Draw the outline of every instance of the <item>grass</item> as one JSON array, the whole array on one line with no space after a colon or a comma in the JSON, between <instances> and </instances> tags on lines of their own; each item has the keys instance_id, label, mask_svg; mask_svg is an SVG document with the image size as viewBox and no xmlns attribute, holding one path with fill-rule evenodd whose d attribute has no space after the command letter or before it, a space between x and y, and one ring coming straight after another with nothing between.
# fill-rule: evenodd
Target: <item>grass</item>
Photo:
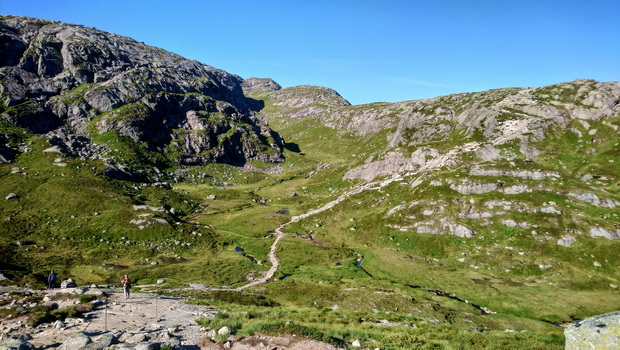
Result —
<instances>
[{"instance_id":1,"label":"grass","mask_svg":"<svg viewBox=\"0 0 620 350\"><path fill-rule=\"evenodd\" d=\"M277 251L281 263L274 279L245 293L234 291L186 294L197 303L215 306L221 312L213 319L199 321L213 330L226 326L239 336L258 334L294 334L345 347L358 339L363 347L387 349L413 348L428 349L560 349L563 345L562 328L551 325L618 309L615 285L620 285L618 242L589 237L590 227L614 228L618 209L599 206L574 198L566 193L594 193L601 198L620 201L618 178L620 162L617 133L604 122L589 121L589 129L582 122L571 122L569 131L550 131L544 141L530 144L542 152L527 162L517 141L499 147L507 159L486 162L484 169L542 171L561 174L559 179L532 180L507 176L470 176L468 167L444 167L418 175L403 175L403 180L352 196L332 208L287 225ZM190 281L216 287L238 287L270 268L267 257L275 229L298 215L326 204L361 182L342 179L347 170L383 156L394 127L388 126L376 133L362 136L321 125L326 120L348 124L352 115L321 115L293 120L284 116L270 97L265 100L271 126L289 142L283 165L252 164L258 171L246 172L237 167L219 164L188 168L172 190L106 178L102 161L63 159L67 167L53 165L60 155L41 152L49 146L44 140L0 124L14 137L14 145L27 144L33 151L21 153L14 164L0 164L0 189L20 196L1 203L0 226L0 271L18 283L42 287L50 268L81 283L118 283L123 274L130 274L137 286L165 278L167 287L184 287ZM421 145L445 152L466 142L486 140L481 130L464 130L442 122L450 131L416 144L414 129L397 150L407 157ZM165 163L168 159L141 149L139 144L113 133L97 135L110 146L116 159L146 167ZM499 183L499 190L465 196L452 189L460 183ZM441 103L464 111L478 94L463 94L460 101L447 97L426 103L437 109ZM361 111L385 112L388 120L404 110L389 112L389 103L355 107ZM471 239L447 235L450 225L462 225L474 230ZM490 104L506 98L513 90L486 92ZM509 195L499 191L514 185L525 185L532 191ZM570 234L578 241L569 247L559 246L557 240ZM136 111L130 106L113 112L121 119ZM478 159L473 153L458 156L465 166ZM142 228L130 222L141 219L154 223ZM495 314L485 315L471 303L491 309ZM419 232L421 225L437 230L437 234ZM562 214L541 212L544 207L558 208ZM516 109L503 117L512 118L521 113ZM53 313L41 309L41 319ZM606 121L619 126L618 117ZM73 91L77 99L84 86ZM359 257L363 269L355 268ZM262 263L254 264L247 255ZM478 212L479 218L466 216Z\"/></svg>"},{"instance_id":2,"label":"grass","mask_svg":"<svg viewBox=\"0 0 620 350\"><path fill-rule=\"evenodd\" d=\"M489 331L483 326L472 325L468 328L461 329L450 324L429 322L417 317L381 313L363 312L349 312L327 309L302 308L293 310L277 307L269 308L259 307L241 308L230 305L228 311L218 314L212 319L200 319L198 323L211 329L217 330L225 326L232 330L233 334L240 336L259 334L276 335L288 334L318 340L340 347L347 348L355 340L360 341L361 345L366 347L386 349L418 348L423 349L516 349L520 348L543 349L562 348L562 337L556 332L548 332L543 335L530 332L519 332Z\"/></svg>"}]
</instances>

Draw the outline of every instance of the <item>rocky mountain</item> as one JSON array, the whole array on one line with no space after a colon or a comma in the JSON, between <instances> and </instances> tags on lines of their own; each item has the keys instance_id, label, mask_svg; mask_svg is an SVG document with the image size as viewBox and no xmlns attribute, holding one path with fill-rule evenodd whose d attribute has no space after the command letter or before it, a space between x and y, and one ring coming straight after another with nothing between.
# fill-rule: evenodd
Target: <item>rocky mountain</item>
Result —
<instances>
[{"instance_id":1,"label":"rocky mountain","mask_svg":"<svg viewBox=\"0 0 620 350\"><path fill-rule=\"evenodd\" d=\"M556 233L545 238L566 246L574 243L578 234L615 239L620 238L618 215L609 213L597 218L586 215L573 205L615 209L620 206L619 187L620 168L616 162L620 151L620 82L575 81L537 88L512 88L444 96L421 100L350 106L337 94L317 87L296 87L285 89L262 88L248 91L251 96L271 102L264 108L273 120L305 118L306 123L317 123L377 145L371 150L357 149L344 170L343 179L371 181L390 178L410 185L413 193L426 191L427 195L386 210L385 219L393 229L422 233L449 234L467 238L494 222L526 230L537 223L529 219L522 221L523 213L552 212L558 217L548 229ZM561 203L530 200L526 203L514 199L518 194L552 192ZM465 209L460 202L475 194L493 194L493 200L469 203ZM454 194L442 200L427 192L429 187L441 194L445 188ZM568 221L574 229L560 230ZM491 210L498 206L504 209Z\"/></svg>"},{"instance_id":2,"label":"rocky mountain","mask_svg":"<svg viewBox=\"0 0 620 350\"><path fill-rule=\"evenodd\" d=\"M537 88L518 89L500 89L476 93L457 94L421 100L351 106L335 92L325 88L304 86L287 89L255 89L246 91L252 96L273 99L272 106L276 108L272 116L287 116L291 118L315 117L322 124L337 129L349 131L360 137L389 130L383 151L347 173L344 178L358 178L369 180L394 173L409 171L422 166L441 153L428 144L464 140L474 141L467 144L467 152L474 152L479 162L520 157L528 160L539 156L542 152L532 144L544 141L551 131L558 129L576 133L581 138L585 132L597 133L591 127L590 123L600 123L613 132L619 130L615 120L620 112L620 82L603 83L589 80L577 80L572 82ZM518 143L518 152L509 154L498 149L512 143ZM609 137L601 137L594 142L602 143ZM403 149L415 149L414 153L408 154Z\"/></svg>"},{"instance_id":3,"label":"rocky mountain","mask_svg":"<svg viewBox=\"0 0 620 350\"><path fill-rule=\"evenodd\" d=\"M152 286L165 278L172 288L190 286L190 296L216 302L231 313L204 322L213 328L228 327L234 332L279 332L310 335L337 344L377 348L408 348L414 342L422 348L441 348L458 343L469 349L559 349L563 344L562 326L574 320L619 309L620 258L620 83L579 80L534 88L509 88L393 103L352 104L330 88L304 85L284 88L271 79L242 78L159 49L94 29L40 20L4 16L0 18L0 189L4 198L0 210L0 284L18 283L42 286L50 269L81 284L116 283L128 272L137 284ZM24 301L23 307L2 313L26 316L31 307ZM174 179L174 187L161 182Z\"/></svg>"},{"instance_id":4,"label":"rocky mountain","mask_svg":"<svg viewBox=\"0 0 620 350\"><path fill-rule=\"evenodd\" d=\"M2 16L0 20L0 111L5 130L0 134L0 155L5 162L14 158L16 130L7 125L47 137L65 155L106 159L113 173L123 172L130 177L137 172L149 173L152 167L165 168L177 163L184 165L202 165L213 162L240 164L253 160L264 162L279 162L283 161L280 137L256 117L253 111L261 107L258 103L244 96L242 89L243 79L223 71L135 41L128 38L85 27L29 18Z\"/></svg>"}]
</instances>

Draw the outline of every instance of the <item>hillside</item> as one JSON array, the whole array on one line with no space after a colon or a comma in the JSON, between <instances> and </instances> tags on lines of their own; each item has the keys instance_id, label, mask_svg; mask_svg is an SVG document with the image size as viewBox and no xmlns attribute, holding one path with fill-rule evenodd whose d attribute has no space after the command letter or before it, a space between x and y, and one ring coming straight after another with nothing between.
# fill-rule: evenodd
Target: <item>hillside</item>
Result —
<instances>
[{"instance_id":1,"label":"hillside","mask_svg":"<svg viewBox=\"0 0 620 350\"><path fill-rule=\"evenodd\" d=\"M116 282L129 272L140 286L165 278L162 288L186 287L189 281L218 288L187 293L226 311L229 317L204 323L231 326L239 336L255 332L304 334L340 346L360 340L363 347L384 349L421 348L522 349L563 348L562 325L576 319L619 309L620 261L620 83L579 80L538 88L511 88L436 97L431 99L353 106L333 89L306 85L284 88L269 79L245 79L130 39L88 28L39 20L3 16L0 20L0 197L0 248L3 252L0 271L7 279L0 283L41 286L51 268L81 284ZM272 279L249 287L249 293L235 290L261 278L270 269L269 250L281 231L283 236L272 248L279 264Z\"/></svg>"}]
</instances>

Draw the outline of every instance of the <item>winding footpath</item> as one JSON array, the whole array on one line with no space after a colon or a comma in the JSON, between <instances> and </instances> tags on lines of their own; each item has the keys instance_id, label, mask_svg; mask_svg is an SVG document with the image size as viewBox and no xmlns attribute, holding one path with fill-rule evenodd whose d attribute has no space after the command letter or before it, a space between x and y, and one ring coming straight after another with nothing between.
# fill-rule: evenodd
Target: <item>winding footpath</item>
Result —
<instances>
[{"instance_id":1,"label":"winding footpath","mask_svg":"<svg viewBox=\"0 0 620 350\"><path fill-rule=\"evenodd\" d=\"M293 217L287 222L275 229L275 239L270 248L268 255L268 259L272 266L263 277L240 287L237 289L245 289L264 284L268 282L275 274L279 267L280 262L276 254L279 241L285 236L284 232L282 231L286 226L329 209L341 203L349 197L356 194L369 190L377 190L393 182L402 180L402 176L395 175L385 180L361 184L342 194L337 198L316 209L311 210L302 214Z\"/></svg>"},{"instance_id":2,"label":"winding footpath","mask_svg":"<svg viewBox=\"0 0 620 350\"><path fill-rule=\"evenodd\" d=\"M279 241L284 237L285 233L282 231L286 226L329 209L341 203L349 197L367 190L378 190L396 181L402 181L403 177L397 174L395 174L386 180L361 184L342 194L337 198L316 209L311 210L298 216L294 216L287 222L275 229L275 239L270 248L268 255L268 259L272 266L262 278L237 288L237 290L241 290L265 284L274 276L279 267L280 262L276 254ZM434 295L445 297L467 304L478 310L484 315L494 314L496 313L483 306L478 305L466 300L460 298L455 295L438 290L416 285L405 285L406 287L423 289ZM414 187L418 185L422 182L422 177L419 177L410 184ZM364 271L372 277L365 269Z\"/></svg>"}]
</instances>

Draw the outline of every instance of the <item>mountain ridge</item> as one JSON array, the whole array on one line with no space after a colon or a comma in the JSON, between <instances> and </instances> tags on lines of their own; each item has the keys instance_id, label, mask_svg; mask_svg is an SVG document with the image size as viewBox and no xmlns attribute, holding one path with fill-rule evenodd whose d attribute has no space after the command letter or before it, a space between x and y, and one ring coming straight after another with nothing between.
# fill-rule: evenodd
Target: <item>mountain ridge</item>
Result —
<instances>
[{"instance_id":1,"label":"mountain ridge","mask_svg":"<svg viewBox=\"0 0 620 350\"><path fill-rule=\"evenodd\" d=\"M145 143L147 150L170 154L169 158L182 164L203 164L214 161L236 163L251 159L281 163L281 139L253 116L252 101L244 96L241 87L242 78L194 61L186 60L175 54L138 43L129 38L109 34L93 29L33 19L3 17L2 31L3 55L6 59L2 68L3 87L0 96L4 102L3 119L37 134L45 134L67 154L98 158L103 152L92 143L107 145L111 142ZM115 163L128 163L116 156ZM154 124L162 125L154 129L148 126Z\"/></svg>"}]
</instances>

